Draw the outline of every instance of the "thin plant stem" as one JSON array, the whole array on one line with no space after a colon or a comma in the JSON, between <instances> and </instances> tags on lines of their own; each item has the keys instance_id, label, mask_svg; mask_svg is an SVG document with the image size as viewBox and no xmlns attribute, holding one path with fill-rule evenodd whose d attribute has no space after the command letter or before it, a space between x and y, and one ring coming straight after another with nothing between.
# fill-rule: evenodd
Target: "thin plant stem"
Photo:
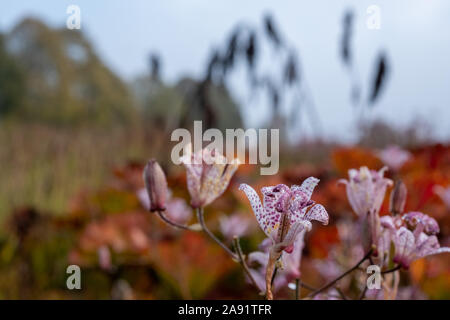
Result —
<instances>
[{"instance_id":1,"label":"thin plant stem","mask_svg":"<svg viewBox=\"0 0 450 320\"><path fill-rule=\"evenodd\" d=\"M169 225L173 227L185 230L193 230L188 226L179 224L170 220L166 217L162 211L157 211L157 213L161 219Z\"/></svg>"},{"instance_id":2,"label":"thin plant stem","mask_svg":"<svg viewBox=\"0 0 450 320\"><path fill-rule=\"evenodd\" d=\"M273 300L272 285L272 281L274 280L274 276L276 268L277 268L276 264L282 253L276 252L271 249L269 253L269 258L268 263L266 267L265 281L266 285L266 299L269 300Z\"/></svg>"},{"instance_id":3,"label":"thin plant stem","mask_svg":"<svg viewBox=\"0 0 450 320\"><path fill-rule=\"evenodd\" d=\"M242 249L240 245L240 242L238 237L234 237L233 240L234 247L239 259L239 262L243 268L246 274L249 278L254 286L257 288L258 288L258 286L255 279L253 277L247 264L246 265L245 257L242 251Z\"/></svg>"},{"instance_id":4,"label":"thin plant stem","mask_svg":"<svg viewBox=\"0 0 450 320\"><path fill-rule=\"evenodd\" d=\"M310 291L316 291L317 289L301 281L300 280L299 285L302 287Z\"/></svg>"},{"instance_id":5,"label":"thin plant stem","mask_svg":"<svg viewBox=\"0 0 450 320\"><path fill-rule=\"evenodd\" d=\"M198 208L197 211L197 217L200 224L202 228L208 236L212 239L226 251L234 260L238 261L238 256L233 252L221 241L208 229L205 223L203 211L203 208Z\"/></svg>"},{"instance_id":6,"label":"thin plant stem","mask_svg":"<svg viewBox=\"0 0 450 320\"><path fill-rule=\"evenodd\" d=\"M300 295L300 291L301 287L300 281L297 277L295 280L296 287L295 288L295 300L299 300Z\"/></svg>"},{"instance_id":7,"label":"thin plant stem","mask_svg":"<svg viewBox=\"0 0 450 320\"><path fill-rule=\"evenodd\" d=\"M381 274L386 274L394 272L400 269L401 267L401 265L398 265L394 267L394 268L386 270L381 272Z\"/></svg>"},{"instance_id":8,"label":"thin plant stem","mask_svg":"<svg viewBox=\"0 0 450 320\"><path fill-rule=\"evenodd\" d=\"M327 284L318 289L310 294L308 297L313 297L318 294L326 290L334 285L340 280L355 270L365 261L370 257L374 249L370 249L364 257L354 266Z\"/></svg>"},{"instance_id":9,"label":"thin plant stem","mask_svg":"<svg viewBox=\"0 0 450 320\"><path fill-rule=\"evenodd\" d=\"M278 268L276 265L272 276L271 283L271 285L273 288L273 284L277 274Z\"/></svg>"}]
</instances>

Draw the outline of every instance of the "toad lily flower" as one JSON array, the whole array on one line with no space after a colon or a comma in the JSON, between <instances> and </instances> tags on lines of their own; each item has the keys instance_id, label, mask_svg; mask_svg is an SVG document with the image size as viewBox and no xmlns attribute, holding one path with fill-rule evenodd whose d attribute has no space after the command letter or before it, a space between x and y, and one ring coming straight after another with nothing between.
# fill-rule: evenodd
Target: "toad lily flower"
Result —
<instances>
[{"instance_id":1,"label":"toad lily flower","mask_svg":"<svg viewBox=\"0 0 450 320\"><path fill-rule=\"evenodd\" d=\"M416 260L431 255L439 254L445 252L450 252L450 247L441 247L436 236L434 235L428 235L423 232L416 234L404 227L401 227L396 233L394 240L395 250L394 262L400 264L403 268L408 269L411 263Z\"/></svg>"},{"instance_id":2,"label":"toad lily flower","mask_svg":"<svg viewBox=\"0 0 450 320\"><path fill-rule=\"evenodd\" d=\"M263 199L264 205L262 205L259 197L254 189L246 184L241 184L239 189L244 191L249 200L258 222L261 228L272 241L273 248L280 253L284 250L290 254L293 249L293 243L298 234L303 230L309 231L311 228L311 220L321 221L324 225L328 224L328 215L325 209L322 205L316 204L310 199L314 188L319 182L318 178L310 177L304 181L301 186L295 185L290 188L283 184L262 188Z\"/></svg>"},{"instance_id":3,"label":"toad lily flower","mask_svg":"<svg viewBox=\"0 0 450 320\"><path fill-rule=\"evenodd\" d=\"M239 159L233 159L229 164L226 158L216 150L205 148L194 153L190 153L192 148L188 147L189 153L185 154L180 160L184 165L186 169L188 190L191 196L191 206L194 208L204 207L212 202L224 192L228 185L231 178L239 166Z\"/></svg>"},{"instance_id":4,"label":"toad lily flower","mask_svg":"<svg viewBox=\"0 0 450 320\"><path fill-rule=\"evenodd\" d=\"M411 212L402 216L402 218L385 216L382 217L382 229L385 236L384 243L384 250L389 250L391 241L394 244L395 250L393 261L407 270L412 261L428 256L445 252L450 252L450 248L445 247L441 248L436 235L439 231L439 227L435 219L421 212Z\"/></svg>"},{"instance_id":5,"label":"toad lily flower","mask_svg":"<svg viewBox=\"0 0 450 320\"><path fill-rule=\"evenodd\" d=\"M294 185L290 188L283 184L262 188L264 206L261 201L255 190L246 184L241 184L239 189L244 191L251 204L253 210L261 228L272 241L272 245L270 249L265 278L266 284L266 295L269 300L273 299L271 288L272 276L275 269L276 262L281 256L284 251L289 254L294 250L294 242L300 232L311 230L311 220L316 220L328 225L328 215L325 209L322 205L317 205L310 199L313 191L319 180L311 176L303 182L301 186Z\"/></svg>"},{"instance_id":6,"label":"toad lily flower","mask_svg":"<svg viewBox=\"0 0 450 320\"><path fill-rule=\"evenodd\" d=\"M379 212L384 199L387 187L393 184L392 180L384 178L384 171L388 168L384 167L379 171L370 170L366 167L362 167L358 170L353 169L349 170L349 180L342 179L338 182L345 184L348 199L353 210L360 218L362 236L365 249L368 250L371 246L376 244L380 234L380 223Z\"/></svg>"},{"instance_id":7,"label":"toad lily flower","mask_svg":"<svg viewBox=\"0 0 450 320\"><path fill-rule=\"evenodd\" d=\"M440 230L437 221L433 218L421 212L410 212L406 214L401 218L406 222L407 226L414 230L414 235L418 235L423 232L429 235L433 235L438 234Z\"/></svg>"},{"instance_id":8,"label":"toad lily flower","mask_svg":"<svg viewBox=\"0 0 450 320\"><path fill-rule=\"evenodd\" d=\"M384 173L387 169L387 166L378 171L370 170L366 167L361 167L359 170L353 169L348 170L349 180L342 179L338 182L345 184L348 199L353 210L359 216L365 215L372 210L378 214L381 207L385 194L387 186L389 186L393 184L392 180L384 178Z\"/></svg>"}]
</instances>

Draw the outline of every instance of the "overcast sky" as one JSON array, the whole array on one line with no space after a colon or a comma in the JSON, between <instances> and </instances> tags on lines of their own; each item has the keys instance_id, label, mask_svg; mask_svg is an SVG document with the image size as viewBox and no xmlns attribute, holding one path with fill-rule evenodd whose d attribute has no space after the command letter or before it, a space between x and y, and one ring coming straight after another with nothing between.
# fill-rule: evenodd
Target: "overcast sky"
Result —
<instances>
[{"instance_id":1,"label":"overcast sky","mask_svg":"<svg viewBox=\"0 0 450 320\"><path fill-rule=\"evenodd\" d=\"M349 78L338 56L342 17L344 10L351 7L356 15L355 35L353 41L354 52L361 80L364 84L369 83L374 58L381 48L388 53L392 69L387 87L374 109L372 116L385 118L396 125L403 126L413 119L419 117L432 123L437 137L444 141L450 141L450 1L440 0L339 1L335 0L295 1L232 0L224 1L195 0L157 1L133 0L126 1L116 0L73 0L69 1L57 0L30 1L3 1L0 5L0 30L7 31L20 19L28 15L37 16L54 26L64 26L67 17L66 9L69 4L77 4L81 9L82 29L92 41L98 53L113 70L128 80L147 70L148 52L156 50L164 59L163 71L166 81L175 81L184 75L197 76L204 70L204 64L212 48L222 43L229 32L236 23L243 21L259 26L264 13L271 12L284 36L295 46L300 56L302 68L312 93L327 136L338 136L346 140L351 137L355 127L355 112L349 101ZM366 27L367 8L374 4L381 8L381 30L371 30ZM245 94L240 91L238 78L233 86L233 94L241 104L246 104ZM255 124L261 119L255 116Z\"/></svg>"}]
</instances>

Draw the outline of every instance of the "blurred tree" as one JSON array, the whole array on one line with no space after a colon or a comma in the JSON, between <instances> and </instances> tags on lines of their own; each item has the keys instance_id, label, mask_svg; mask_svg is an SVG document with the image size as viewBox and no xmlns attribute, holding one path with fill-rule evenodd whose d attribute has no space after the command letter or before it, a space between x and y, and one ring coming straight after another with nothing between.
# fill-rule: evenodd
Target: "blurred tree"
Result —
<instances>
[{"instance_id":1,"label":"blurred tree","mask_svg":"<svg viewBox=\"0 0 450 320\"><path fill-rule=\"evenodd\" d=\"M117 76L105 66L95 53L91 45L78 30L53 29L36 19L27 18L20 22L5 38L5 45L7 50L15 59L25 72L25 88L23 92L24 106L16 111L16 117L62 124L89 122L101 123L122 122L133 117L132 99L127 88Z\"/></svg>"},{"instance_id":2,"label":"blurred tree","mask_svg":"<svg viewBox=\"0 0 450 320\"><path fill-rule=\"evenodd\" d=\"M11 56L6 52L4 44L4 36L0 33L0 117L7 115L16 109L20 107L22 100L22 95L24 88L23 75L19 67Z\"/></svg>"},{"instance_id":3,"label":"blurred tree","mask_svg":"<svg viewBox=\"0 0 450 320\"><path fill-rule=\"evenodd\" d=\"M162 81L159 68L160 64L160 59L155 60L155 55L151 55L150 74L136 78L131 84L132 89L137 101L137 105L147 119L151 121L152 125L168 132L179 127L183 127L188 128L192 126L194 120L203 120L204 130L212 127L224 130L227 128L238 128L242 127L242 121L238 106L230 95L229 91L223 83L216 84L207 79L199 80L188 78L183 78L174 85L168 84ZM155 75L155 68L159 71Z\"/></svg>"}]
</instances>

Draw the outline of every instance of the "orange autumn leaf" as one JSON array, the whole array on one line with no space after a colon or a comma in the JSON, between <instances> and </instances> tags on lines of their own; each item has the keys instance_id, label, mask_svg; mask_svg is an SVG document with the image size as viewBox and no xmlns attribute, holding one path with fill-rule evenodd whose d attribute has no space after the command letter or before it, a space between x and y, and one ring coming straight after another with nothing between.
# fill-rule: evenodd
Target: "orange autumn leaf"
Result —
<instances>
[{"instance_id":1,"label":"orange autumn leaf","mask_svg":"<svg viewBox=\"0 0 450 320\"><path fill-rule=\"evenodd\" d=\"M427 267L427 261L424 259L420 259L415 261L410 265L410 269L409 269L411 277L414 283L418 284L422 281L425 275Z\"/></svg>"},{"instance_id":2,"label":"orange autumn leaf","mask_svg":"<svg viewBox=\"0 0 450 320\"><path fill-rule=\"evenodd\" d=\"M355 147L353 148L337 148L332 154L332 158L333 164L340 176L346 176L349 169L356 168L363 166L376 170L384 166L381 161L374 155L372 151L360 148Z\"/></svg>"}]
</instances>

